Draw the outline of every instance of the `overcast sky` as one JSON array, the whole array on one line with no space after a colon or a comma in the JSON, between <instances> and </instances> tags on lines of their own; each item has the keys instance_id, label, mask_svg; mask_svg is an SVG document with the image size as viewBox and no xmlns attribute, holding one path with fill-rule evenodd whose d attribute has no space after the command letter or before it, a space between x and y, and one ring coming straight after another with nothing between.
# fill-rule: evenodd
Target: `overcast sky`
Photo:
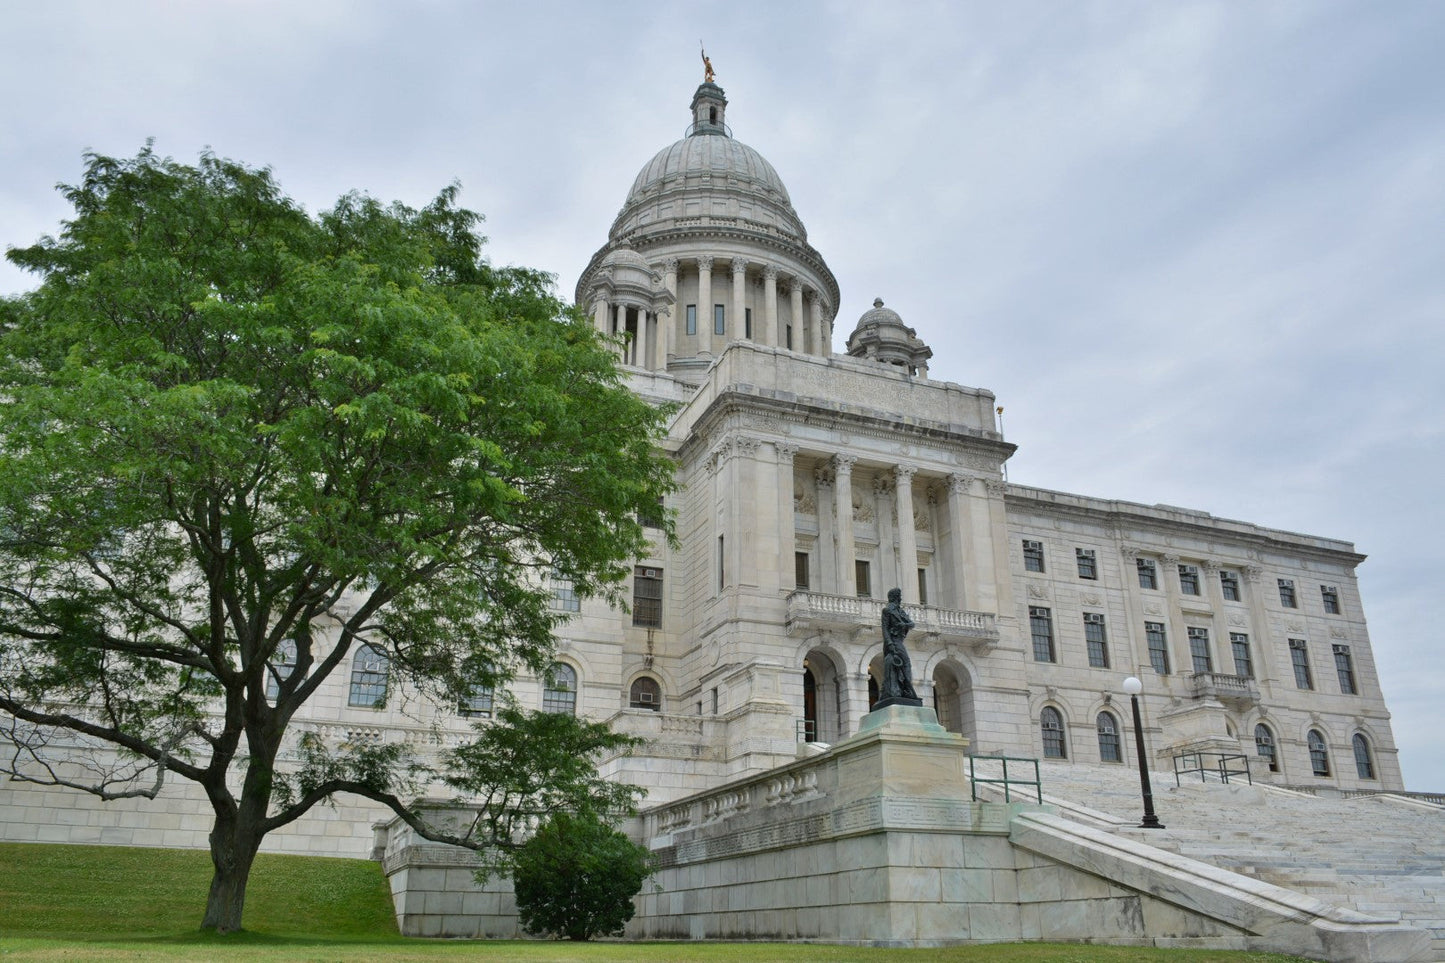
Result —
<instances>
[{"instance_id":1,"label":"overcast sky","mask_svg":"<svg viewBox=\"0 0 1445 963\"><path fill-rule=\"evenodd\" d=\"M1445 674L1437 641L1445 563L1445 444L1445 2L1031 3L583 3L135 2L0 1L0 245L29 244L71 213L53 185L78 179L85 150L132 156L152 136L158 151L192 163L202 148L275 171L285 190L318 211L352 188L418 205L458 179L464 204L486 213L492 260L552 270L567 298L645 161L684 133L705 39L736 136L771 160L842 289L840 338L879 295L934 348L933 376L993 390L1003 406L1012 482L1105 497L1180 505L1283 529L1350 540L1370 558L1358 570L1374 647L1409 789L1445 791ZM33 279L0 265L0 294L24 290Z\"/></svg>"}]
</instances>

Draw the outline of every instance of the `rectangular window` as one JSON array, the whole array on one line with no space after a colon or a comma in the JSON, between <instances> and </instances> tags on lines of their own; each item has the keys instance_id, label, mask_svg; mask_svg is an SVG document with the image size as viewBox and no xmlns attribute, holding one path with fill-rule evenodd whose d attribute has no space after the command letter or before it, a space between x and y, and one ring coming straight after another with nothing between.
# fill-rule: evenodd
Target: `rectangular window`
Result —
<instances>
[{"instance_id":1,"label":"rectangular window","mask_svg":"<svg viewBox=\"0 0 1445 963\"><path fill-rule=\"evenodd\" d=\"M1022 544L1023 548L1024 565L1026 572L1045 573L1043 544L1039 541L1023 540Z\"/></svg>"},{"instance_id":2,"label":"rectangular window","mask_svg":"<svg viewBox=\"0 0 1445 963\"><path fill-rule=\"evenodd\" d=\"M1237 573L1221 569L1220 574L1221 589L1224 600L1229 601L1241 601L1239 579Z\"/></svg>"},{"instance_id":3,"label":"rectangular window","mask_svg":"<svg viewBox=\"0 0 1445 963\"><path fill-rule=\"evenodd\" d=\"M1139 558L1136 562L1139 585L1141 589L1157 590L1158 586L1157 570L1154 560Z\"/></svg>"},{"instance_id":4,"label":"rectangular window","mask_svg":"<svg viewBox=\"0 0 1445 963\"><path fill-rule=\"evenodd\" d=\"M1097 562L1095 550L1090 549L1076 548L1076 558L1078 577L1085 579L1096 580L1098 577Z\"/></svg>"},{"instance_id":5,"label":"rectangular window","mask_svg":"<svg viewBox=\"0 0 1445 963\"><path fill-rule=\"evenodd\" d=\"M725 319L725 306L721 304L715 304L713 313L714 335L724 335L726 332Z\"/></svg>"},{"instance_id":6,"label":"rectangular window","mask_svg":"<svg viewBox=\"0 0 1445 963\"><path fill-rule=\"evenodd\" d=\"M751 339L753 335L752 322L752 308L745 308L744 313L745 329L744 333L746 338Z\"/></svg>"},{"instance_id":7,"label":"rectangular window","mask_svg":"<svg viewBox=\"0 0 1445 963\"><path fill-rule=\"evenodd\" d=\"M1297 688L1304 690L1313 690L1312 679L1305 640L1297 639L1289 639L1288 642Z\"/></svg>"},{"instance_id":8,"label":"rectangular window","mask_svg":"<svg viewBox=\"0 0 1445 963\"><path fill-rule=\"evenodd\" d=\"M1181 564L1178 566L1180 590L1182 594L1198 596L1200 592L1199 569L1196 565Z\"/></svg>"},{"instance_id":9,"label":"rectangular window","mask_svg":"<svg viewBox=\"0 0 1445 963\"><path fill-rule=\"evenodd\" d=\"M1030 607L1029 610L1034 657L1035 661L1052 663L1056 661L1050 609L1045 607Z\"/></svg>"},{"instance_id":10,"label":"rectangular window","mask_svg":"<svg viewBox=\"0 0 1445 963\"><path fill-rule=\"evenodd\" d=\"M869 562L865 560L855 560L855 578L856 596L863 598L872 598L871 590L870 567Z\"/></svg>"},{"instance_id":11,"label":"rectangular window","mask_svg":"<svg viewBox=\"0 0 1445 963\"><path fill-rule=\"evenodd\" d=\"M494 691L492 687L478 685L470 688L467 693L460 701L458 708L459 715L465 718L491 718L493 714L494 700Z\"/></svg>"},{"instance_id":12,"label":"rectangular window","mask_svg":"<svg viewBox=\"0 0 1445 963\"><path fill-rule=\"evenodd\" d=\"M718 583L718 590L721 591L726 588L727 584L725 535L719 535L717 545L717 561Z\"/></svg>"},{"instance_id":13,"label":"rectangular window","mask_svg":"<svg viewBox=\"0 0 1445 963\"><path fill-rule=\"evenodd\" d=\"M917 569L919 600L921 605L928 605L929 600L928 596L927 573L927 568L921 568Z\"/></svg>"},{"instance_id":14,"label":"rectangular window","mask_svg":"<svg viewBox=\"0 0 1445 963\"><path fill-rule=\"evenodd\" d=\"M810 586L809 556L808 552L795 552L795 587L800 590L808 590Z\"/></svg>"},{"instance_id":15,"label":"rectangular window","mask_svg":"<svg viewBox=\"0 0 1445 963\"><path fill-rule=\"evenodd\" d=\"M580 612L580 601L576 594L573 581L555 572L551 574L550 583L551 597L550 606L552 610L566 612Z\"/></svg>"},{"instance_id":16,"label":"rectangular window","mask_svg":"<svg viewBox=\"0 0 1445 963\"><path fill-rule=\"evenodd\" d=\"M634 626L653 627L662 627L663 574L661 569L640 566L635 568L634 577L633 621Z\"/></svg>"},{"instance_id":17,"label":"rectangular window","mask_svg":"<svg viewBox=\"0 0 1445 963\"><path fill-rule=\"evenodd\" d=\"M1349 646L1336 644L1332 646L1341 693L1348 695L1358 694Z\"/></svg>"},{"instance_id":18,"label":"rectangular window","mask_svg":"<svg viewBox=\"0 0 1445 963\"><path fill-rule=\"evenodd\" d=\"M1245 678L1254 678L1248 635L1243 633L1230 633L1230 640L1236 675Z\"/></svg>"},{"instance_id":19,"label":"rectangular window","mask_svg":"<svg viewBox=\"0 0 1445 963\"><path fill-rule=\"evenodd\" d=\"M1297 608L1297 603L1294 581L1286 579L1278 579L1277 581L1281 605L1287 608Z\"/></svg>"},{"instance_id":20,"label":"rectangular window","mask_svg":"<svg viewBox=\"0 0 1445 963\"><path fill-rule=\"evenodd\" d=\"M793 325L790 323L785 326L785 347L789 350L793 350Z\"/></svg>"},{"instance_id":21,"label":"rectangular window","mask_svg":"<svg viewBox=\"0 0 1445 963\"><path fill-rule=\"evenodd\" d=\"M1332 586L1322 585L1320 587L1323 607L1326 614L1340 614L1341 610L1340 606L1338 589Z\"/></svg>"},{"instance_id":22,"label":"rectangular window","mask_svg":"<svg viewBox=\"0 0 1445 963\"><path fill-rule=\"evenodd\" d=\"M1212 673L1212 659L1209 646L1208 630L1201 627L1187 627L1187 634L1194 673Z\"/></svg>"},{"instance_id":23,"label":"rectangular window","mask_svg":"<svg viewBox=\"0 0 1445 963\"><path fill-rule=\"evenodd\" d=\"M1083 616L1088 662L1091 667L1102 668L1109 668L1109 662L1104 614L1100 613L1086 613Z\"/></svg>"},{"instance_id":24,"label":"rectangular window","mask_svg":"<svg viewBox=\"0 0 1445 963\"><path fill-rule=\"evenodd\" d=\"M686 335L697 335L697 306L689 303L686 307Z\"/></svg>"},{"instance_id":25,"label":"rectangular window","mask_svg":"<svg viewBox=\"0 0 1445 963\"><path fill-rule=\"evenodd\" d=\"M1145 622L1146 641L1151 663L1157 674L1166 675L1170 674L1170 666L1165 625L1157 622Z\"/></svg>"},{"instance_id":26,"label":"rectangular window","mask_svg":"<svg viewBox=\"0 0 1445 963\"><path fill-rule=\"evenodd\" d=\"M663 499L660 495L656 501L655 507L638 513L638 523L647 528L659 529L663 527L663 522L666 516Z\"/></svg>"}]
</instances>

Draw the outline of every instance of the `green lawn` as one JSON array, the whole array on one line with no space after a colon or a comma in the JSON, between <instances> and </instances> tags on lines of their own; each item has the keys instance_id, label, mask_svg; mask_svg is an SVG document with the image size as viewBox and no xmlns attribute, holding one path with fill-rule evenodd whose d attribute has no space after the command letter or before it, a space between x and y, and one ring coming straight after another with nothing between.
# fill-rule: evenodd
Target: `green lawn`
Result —
<instances>
[{"instance_id":1,"label":"green lawn","mask_svg":"<svg viewBox=\"0 0 1445 963\"><path fill-rule=\"evenodd\" d=\"M545 941L430 941L401 938L396 931L389 895L379 865L371 861L260 855L250 882L245 920L247 931L226 937L203 936L198 930L211 868L204 852L111 847L0 844L0 961L245 960L326 961L399 963L463 958L484 963L522 961L541 963L755 963L820 961L982 963L1284 963L1291 958L1258 954L1033 944L920 950L896 950L797 944L561 942Z\"/></svg>"}]
</instances>

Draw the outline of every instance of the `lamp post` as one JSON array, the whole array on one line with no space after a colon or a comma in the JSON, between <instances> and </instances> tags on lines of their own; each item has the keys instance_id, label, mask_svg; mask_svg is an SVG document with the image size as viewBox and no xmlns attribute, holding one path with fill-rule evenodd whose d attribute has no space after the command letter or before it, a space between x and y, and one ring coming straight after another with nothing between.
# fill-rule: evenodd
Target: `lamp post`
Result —
<instances>
[{"instance_id":1,"label":"lamp post","mask_svg":"<svg viewBox=\"0 0 1445 963\"><path fill-rule=\"evenodd\" d=\"M1130 696L1131 702L1144 811L1143 820L1139 828L1165 828L1155 813L1148 768L1138 696L1142 689L1142 683L1138 678L1131 676L1123 681L1123 690Z\"/></svg>"}]
</instances>

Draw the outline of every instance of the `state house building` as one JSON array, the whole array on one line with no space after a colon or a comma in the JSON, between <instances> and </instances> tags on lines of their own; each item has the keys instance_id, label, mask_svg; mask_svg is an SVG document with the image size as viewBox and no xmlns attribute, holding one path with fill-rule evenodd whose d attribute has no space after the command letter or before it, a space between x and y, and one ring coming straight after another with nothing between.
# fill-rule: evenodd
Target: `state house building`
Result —
<instances>
[{"instance_id":1,"label":"state house building","mask_svg":"<svg viewBox=\"0 0 1445 963\"><path fill-rule=\"evenodd\" d=\"M628 613L576 596L565 581L553 582L554 607L567 614L550 679L522 675L510 687L521 705L600 718L649 740L640 753L606 762L605 772L647 788L652 805L783 764L855 733L881 681L881 605L896 585L917 627L909 637L916 689L945 727L969 739L969 752L1101 764L1137 765L1121 680L1139 676L1151 767L1169 770L1172 756L1193 751L1247 755L1255 780L1316 789L1404 788L1354 572L1363 559L1347 541L1278 531L1197 511L1037 489L1004 481L1003 465L1016 448L1002 437L991 392L929 378L931 350L883 300L836 331L840 286L808 235L777 172L758 152L731 136L723 89L708 81L695 90L687 134L644 163L602 245L580 276L575 298L601 331L617 337L630 386L645 398L678 405L665 445L677 464L676 549L658 531L651 556L637 560ZM430 706L388 681L385 655L362 646L351 666L296 715L295 726L337 739L403 741L425 753L462 737L502 694L480 689L466 706ZM204 846L210 813L195 787L180 787L183 831L151 832L143 804L110 804L93 818L99 841ZM347 799L314 818L340 821L321 832L305 819L273 842L286 849L366 853L377 807ZM0 791L0 838L32 839L57 808L103 808L87 796L14 784Z\"/></svg>"}]
</instances>

